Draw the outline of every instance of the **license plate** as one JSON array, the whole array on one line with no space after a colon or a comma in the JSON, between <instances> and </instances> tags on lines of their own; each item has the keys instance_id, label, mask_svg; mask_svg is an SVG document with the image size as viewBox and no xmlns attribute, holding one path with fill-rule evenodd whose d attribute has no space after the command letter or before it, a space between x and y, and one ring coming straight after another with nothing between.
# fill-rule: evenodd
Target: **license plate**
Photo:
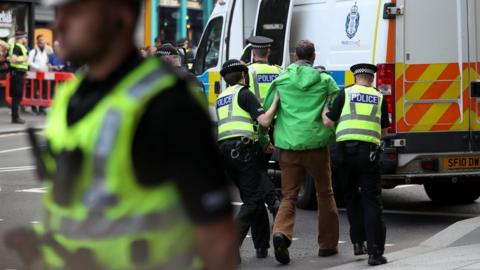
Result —
<instances>
[{"instance_id":1,"label":"license plate","mask_svg":"<svg viewBox=\"0 0 480 270\"><path fill-rule=\"evenodd\" d=\"M444 164L443 168L447 170L451 170L470 169L480 169L480 156L465 156L461 157L450 157L444 158Z\"/></svg>"}]
</instances>

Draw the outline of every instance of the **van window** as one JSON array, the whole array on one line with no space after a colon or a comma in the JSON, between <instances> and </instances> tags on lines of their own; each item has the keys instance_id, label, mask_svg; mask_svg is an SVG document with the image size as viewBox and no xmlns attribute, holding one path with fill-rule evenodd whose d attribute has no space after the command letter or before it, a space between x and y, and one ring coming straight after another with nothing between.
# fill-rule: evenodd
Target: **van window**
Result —
<instances>
[{"instance_id":1,"label":"van window","mask_svg":"<svg viewBox=\"0 0 480 270\"><path fill-rule=\"evenodd\" d=\"M256 30L256 35L265 36L273 39L274 43L271 48L272 52L269 60L270 64L282 65L285 39L290 4L290 0L263 0L261 3L258 14Z\"/></svg>"},{"instance_id":2,"label":"van window","mask_svg":"<svg viewBox=\"0 0 480 270\"><path fill-rule=\"evenodd\" d=\"M207 69L218 66L220 51L221 39L223 24L223 17L219 17L210 21L206 29L198 49L195 63L194 70L196 74L200 74L204 73Z\"/></svg>"}]
</instances>

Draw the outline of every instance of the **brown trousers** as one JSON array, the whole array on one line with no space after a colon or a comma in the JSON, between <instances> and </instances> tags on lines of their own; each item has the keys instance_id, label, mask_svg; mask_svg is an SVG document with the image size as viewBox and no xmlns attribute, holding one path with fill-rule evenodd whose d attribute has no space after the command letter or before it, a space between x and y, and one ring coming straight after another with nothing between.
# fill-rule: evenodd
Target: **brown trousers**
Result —
<instances>
[{"instance_id":1,"label":"brown trousers","mask_svg":"<svg viewBox=\"0 0 480 270\"><path fill-rule=\"evenodd\" d=\"M280 165L282 172L282 192L283 198L277 215L274 224L273 232L285 235L288 239L292 240L295 219L296 205L300 189L303 183L306 171L313 176L317 193L318 211L318 243L320 249L334 249L337 247L339 238L339 222L337 209L333 194L331 176L329 151L325 148L313 150L301 151L280 150Z\"/></svg>"}]
</instances>

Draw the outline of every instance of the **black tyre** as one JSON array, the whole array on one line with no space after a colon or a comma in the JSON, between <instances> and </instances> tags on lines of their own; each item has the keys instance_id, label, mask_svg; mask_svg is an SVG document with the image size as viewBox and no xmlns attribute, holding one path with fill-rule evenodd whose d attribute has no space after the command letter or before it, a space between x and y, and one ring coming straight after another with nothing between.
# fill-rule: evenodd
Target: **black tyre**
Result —
<instances>
[{"instance_id":1,"label":"black tyre","mask_svg":"<svg viewBox=\"0 0 480 270\"><path fill-rule=\"evenodd\" d=\"M451 184L449 183L445 184L441 184L425 184L424 188L428 196L432 201L436 203L447 204L462 204L471 203L477 200L480 196L480 183L465 183Z\"/></svg>"},{"instance_id":2,"label":"black tyre","mask_svg":"<svg viewBox=\"0 0 480 270\"><path fill-rule=\"evenodd\" d=\"M299 193L299 195L297 203L297 207L301 209L308 210L316 210L317 208L316 191L314 184L314 180L312 176L307 173L305 177L304 183Z\"/></svg>"}]
</instances>

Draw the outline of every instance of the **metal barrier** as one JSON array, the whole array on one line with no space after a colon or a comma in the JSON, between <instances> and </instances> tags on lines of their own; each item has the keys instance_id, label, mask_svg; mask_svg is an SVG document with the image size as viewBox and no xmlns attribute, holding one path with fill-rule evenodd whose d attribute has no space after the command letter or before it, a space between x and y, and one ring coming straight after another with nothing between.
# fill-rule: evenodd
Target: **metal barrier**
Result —
<instances>
[{"instance_id":1,"label":"metal barrier","mask_svg":"<svg viewBox=\"0 0 480 270\"><path fill-rule=\"evenodd\" d=\"M23 97L21 103L22 106L37 106L46 107L50 106L52 99L59 84L71 79L74 78L74 74L65 72L47 72L43 73L39 72L26 72L25 82L23 89ZM5 101L10 105L12 101L10 93L11 92L10 79L10 74L8 74L4 83L5 89Z\"/></svg>"}]
</instances>

